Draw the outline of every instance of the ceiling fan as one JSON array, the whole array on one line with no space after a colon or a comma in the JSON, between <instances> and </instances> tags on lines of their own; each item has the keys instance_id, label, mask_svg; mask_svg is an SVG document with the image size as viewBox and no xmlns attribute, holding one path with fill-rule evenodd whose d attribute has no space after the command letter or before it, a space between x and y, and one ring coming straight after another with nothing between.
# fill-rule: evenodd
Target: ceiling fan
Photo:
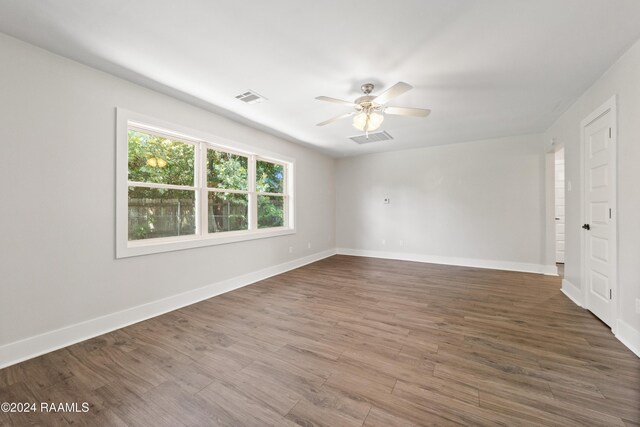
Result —
<instances>
[{"instance_id":1,"label":"ceiling fan","mask_svg":"<svg viewBox=\"0 0 640 427\"><path fill-rule=\"evenodd\" d=\"M351 102L324 96L319 96L315 98L322 101L346 105L353 107L356 110L330 119L317 124L317 126L323 126L339 120L345 118L355 115L353 122L354 127L366 133L378 129L383 122L385 114L409 116L426 117L432 110L426 109L386 106L385 104L392 99L408 91L414 87L404 82L398 82L378 96L370 95L374 88L372 83L362 84L361 89L364 95Z\"/></svg>"}]
</instances>

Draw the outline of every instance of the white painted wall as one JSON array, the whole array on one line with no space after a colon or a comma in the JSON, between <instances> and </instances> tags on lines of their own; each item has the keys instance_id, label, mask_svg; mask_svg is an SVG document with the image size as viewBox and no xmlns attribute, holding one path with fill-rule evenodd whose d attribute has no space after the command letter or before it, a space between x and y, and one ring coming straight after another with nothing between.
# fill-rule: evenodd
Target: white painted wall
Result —
<instances>
[{"instance_id":1,"label":"white painted wall","mask_svg":"<svg viewBox=\"0 0 640 427\"><path fill-rule=\"evenodd\" d=\"M545 157L541 135L526 135L482 141L346 158L338 160L336 184L337 205L337 243L339 252L353 253L465 265L473 265L520 270L555 272L553 260L547 268L542 265L545 251L545 173ZM382 204L385 197L390 197L391 204Z\"/></svg>"},{"instance_id":2,"label":"white painted wall","mask_svg":"<svg viewBox=\"0 0 640 427\"><path fill-rule=\"evenodd\" d=\"M195 107L44 51L0 34L0 139L2 143L0 174L2 201L0 209L0 357L3 345L205 286L220 281L333 249L335 228L334 159L231 121ZM217 246L115 260L115 112L116 106L293 157L296 161L296 234Z\"/></svg>"},{"instance_id":3,"label":"white painted wall","mask_svg":"<svg viewBox=\"0 0 640 427\"><path fill-rule=\"evenodd\" d=\"M565 147L565 171L567 183L571 183L572 190L566 193L567 216L566 221L566 243L565 276L578 295L571 295L581 303L580 294L582 288L581 279L580 238L582 221L581 212L580 189L582 185L580 175L580 122L592 112L615 94L617 94L618 130L618 205L617 209L618 221L618 276L620 291L619 297L621 327L635 337L636 352L640 352L640 313L635 312L635 301L640 296L640 166L640 96L640 41L638 41L545 132L545 142L554 138Z\"/></svg>"}]
</instances>

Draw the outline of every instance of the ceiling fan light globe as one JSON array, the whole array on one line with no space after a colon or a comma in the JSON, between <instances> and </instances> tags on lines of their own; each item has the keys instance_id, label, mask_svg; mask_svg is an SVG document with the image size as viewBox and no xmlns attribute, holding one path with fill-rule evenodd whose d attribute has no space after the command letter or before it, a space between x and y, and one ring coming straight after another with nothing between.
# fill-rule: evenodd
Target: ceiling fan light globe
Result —
<instances>
[{"instance_id":1,"label":"ceiling fan light globe","mask_svg":"<svg viewBox=\"0 0 640 427\"><path fill-rule=\"evenodd\" d=\"M353 121L352 123L355 128L359 130L364 131L367 124L367 114L363 112L362 112L353 117Z\"/></svg>"},{"instance_id":2,"label":"ceiling fan light globe","mask_svg":"<svg viewBox=\"0 0 640 427\"><path fill-rule=\"evenodd\" d=\"M372 131L378 129L384 120L384 116L381 114L373 112L367 113L363 112L356 115L353 120L353 126L357 129L361 131Z\"/></svg>"},{"instance_id":3,"label":"ceiling fan light globe","mask_svg":"<svg viewBox=\"0 0 640 427\"><path fill-rule=\"evenodd\" d=\"M379 128L381 125L384 119L384 115L377 113L374 112L370 113L369 118L368 131L373 131Z\"/></svg>"}]
</instances>

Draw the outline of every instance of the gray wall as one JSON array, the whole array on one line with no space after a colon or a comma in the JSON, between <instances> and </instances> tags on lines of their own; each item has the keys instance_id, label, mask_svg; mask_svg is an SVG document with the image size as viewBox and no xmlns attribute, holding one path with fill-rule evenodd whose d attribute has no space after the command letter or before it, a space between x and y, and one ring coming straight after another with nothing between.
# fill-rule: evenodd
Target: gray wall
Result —
<instances>
[{"instance_id":1,"label":"gray wall","mask_svg":"<svg viewBox=\"0 0 640 427\"><path fill-rule=\"evenodd\" d=\"M339 248L391 253L400 258L418 259L519 269L524 264L542 270L544 250L544 153L541 135L521 136L339 159L337 169L337 244ZM385 196L392 200L388 205L383 204ZM499 261L489 265L485 261Z\"/></svg>"}]
</instances>

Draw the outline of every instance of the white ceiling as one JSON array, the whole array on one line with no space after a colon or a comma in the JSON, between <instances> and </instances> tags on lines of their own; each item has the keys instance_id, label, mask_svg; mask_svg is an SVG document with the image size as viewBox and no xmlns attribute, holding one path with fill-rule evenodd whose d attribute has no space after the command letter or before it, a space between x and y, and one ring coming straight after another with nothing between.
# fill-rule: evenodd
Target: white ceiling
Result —
<instances>
[{"instance_id":1,"label":"white ceiling","mask_svg":"<svg viewBox=\"0 0 640 427\"><path fill-rule=\"evenodd\" d=\"M0 31L65 56L185 100L288 139L313 146L336 156L434 145L543 131L640 36L640 1L636 0L341 0L306 1L298 0L192 0L188 1L128 0L0 0ZM322 95L352 100L358 96L361 83L374 82L376 94L400 80L416 87L387 105L433 109L429 118L387 116L381 129L389 132L396 139L360 146L346 138L358 134L348 119L320 128L318 122L349 111L349 107L317 101L313 98ZM250 88L270 100L249 106L234 97Z\"/></svg>"}]
</instances>

